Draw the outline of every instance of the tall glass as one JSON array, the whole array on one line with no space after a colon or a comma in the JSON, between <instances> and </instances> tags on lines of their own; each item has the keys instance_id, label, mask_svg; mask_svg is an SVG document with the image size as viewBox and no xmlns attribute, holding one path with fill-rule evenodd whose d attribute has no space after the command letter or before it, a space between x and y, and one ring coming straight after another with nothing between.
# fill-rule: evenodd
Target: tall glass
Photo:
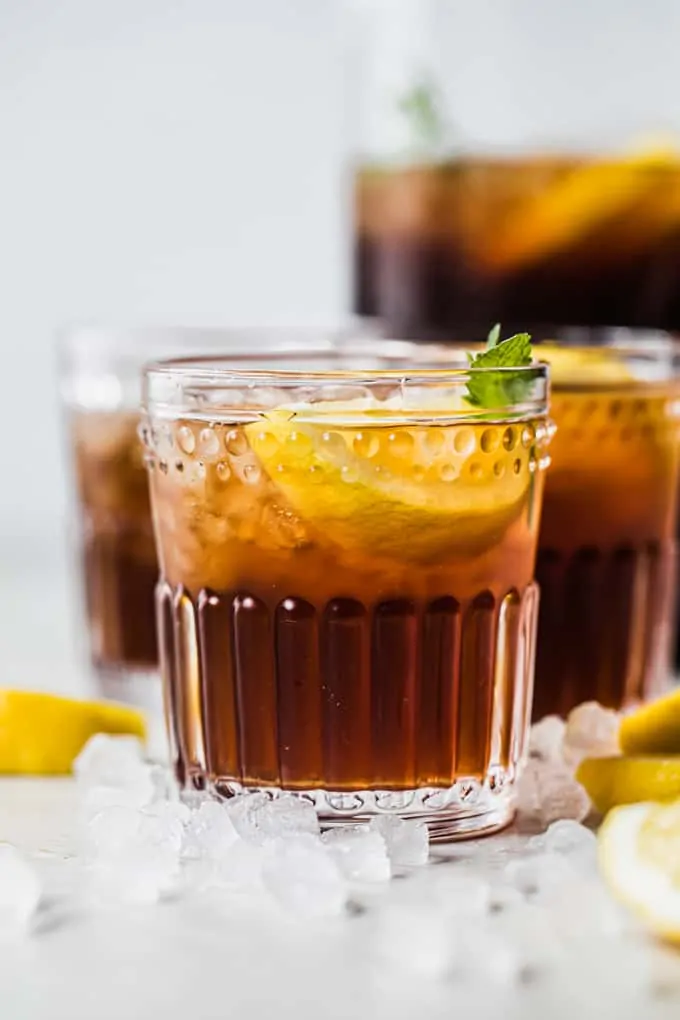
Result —
<instances>
[{"instance_id":1,"label":"tall glass","mask_svg":"<svg viewBox=\"0 0 680 1020\"><path fill-rule=\"evenodd\" d=\"M429 352L435 371L414 369L412 345L377 345L374 355L343 353L164 362L146 369L144 430L161 575L157 598L161 654L171 738L179 781L229 797L243 790L290 791L313 801L325 825L390 813L426 818L437 838L493 830L512 817L512 789L524 753L531 694L537 605L534 565L546 453L547 368L541 365L519 369L523 400L484 411L466 402L467 385L477 376L456 353Z\"/></svg>"},{"instance_id":2,"label":"tall glass","mask_svg":"<svg viewBox=\"0 0 680 1020\"><path fill-rule=\"evenodd\" d=\"M158 656L155 621L154 594L158 573L143 449L138 434L141 375L144 363L158 357L209 351L247 350L262 342L286 349L319 344L318 331L191 329L117 329L79 328L66 333L61 340L61 392L66 409L76 484L75 501L76 539L82 570L87 639L92 666L100 689L105 696L153 705L159 688L149 682L158 675Z\"/></svg>"},{"instance_id":3,"label":"tall glass","mask_svg":"<svg viewBox=\"0 0 680 1020\"><path fill-rule=\"evenodd\" d=\"M653 6L611 3L553 4L538 0L475 0L355 0L352 24L356 56L346 90L354 93L354 311L383 321L392 335L449 339L472 334L482 337L496 320L509 329L620 325L680 329L680 81L680 69L675 52L680 23L677 0L654 0Z\"/></svg>"},{"instance_id":4,"label":"tall glass","mask_svg":"<svg viewBox=\"0 0 680 1020\"><path fill-rule=\"evenodd\" d=\"M675 579L675 524L680 428L680 382L677 372L677 345L651 334L633 339L624 330L609 335L609 347L591 348L541 346L538 354L552 364L551 415L558 428L551 447L552 465L548 474L539 544L537 575L541 591L534 711L535 718L551 713L566 714L575 704L593 699L614 709L653 695L669 684Z\"/></svg>"}]
</instances>

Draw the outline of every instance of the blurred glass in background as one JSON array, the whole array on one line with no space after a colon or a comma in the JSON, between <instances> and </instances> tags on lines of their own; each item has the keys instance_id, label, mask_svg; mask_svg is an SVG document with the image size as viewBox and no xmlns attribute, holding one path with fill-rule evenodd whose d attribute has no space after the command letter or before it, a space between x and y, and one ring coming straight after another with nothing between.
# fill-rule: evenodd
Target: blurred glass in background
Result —
<instances>
[{"instance_id":1,"label":"blurred glass in background","mask_svg":"<svg viewBox=\"0 0 680 1020\"><path fill-rule=\"evenodd\" d=\"M362 0L353 5L352 41L360 72L354 100L357 152L354 164L354 308L360 315L380 318L392 333L414 338L481 335L497 320L508 329L622 325L680 329L680 68L673 49L680 34L680 7L671 0L656 0L644 5L598 0L585 4L558 4L535 0L479 0L473 4L447 0Z\"/></svg>"}]
</instances>

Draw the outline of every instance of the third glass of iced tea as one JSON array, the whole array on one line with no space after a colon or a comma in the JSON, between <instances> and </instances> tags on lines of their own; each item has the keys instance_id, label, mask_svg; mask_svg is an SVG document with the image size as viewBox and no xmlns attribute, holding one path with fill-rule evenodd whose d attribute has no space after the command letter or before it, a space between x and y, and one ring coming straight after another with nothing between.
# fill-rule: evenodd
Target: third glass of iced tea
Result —
<instances>
[{"instance_id":1,"label":"third glass of iced tea","mask_svg":"<svg viewBox=\"0 0 680 1020\"><path fill-rule=\"evenodd\" d=\"M162 575L157 597L161 655L174 757L180 782L232 796L244 790L289 791L312 800L326 825L387 813L424 817L438 838L498 829L512 817L513 784L523 756L531 693L537 601L534 567L546 442L547 368L541 364L517 370L516 398L486 411L467 402L469 382L475 374L451 351L443 368L423 372L389 360L379 344L371 369L364 354L360 371L349 353L159 363L146 371L145 424L153 513Z\"/></svg>"},{"instance_id":2,"label":"third glass of iced tea","mask_svg":"<svg viewBox=\"0 0 680 1020\"><path fill-rule=\"evenodd\" d=\"M614 709L659 692L669 680L675 580L675 514L678 467L680 392L676 370L677 349L670 340L619 331L624 337L600 348L541 346L538 353L552 364L552 414L557 430L551 449L552 465L547 479L537 571L541 597L534 717L555 713L565 714L578 703L594 699Z\"/></svg>"}]
</instances>

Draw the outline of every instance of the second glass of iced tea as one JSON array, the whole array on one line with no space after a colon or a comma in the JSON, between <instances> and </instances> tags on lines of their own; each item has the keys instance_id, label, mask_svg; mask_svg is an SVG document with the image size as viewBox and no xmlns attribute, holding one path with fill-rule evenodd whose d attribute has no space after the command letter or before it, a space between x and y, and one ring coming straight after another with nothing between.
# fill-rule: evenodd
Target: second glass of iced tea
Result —
<instances>
[{"instance_id":1,"label":"second glass of iced tea","mask_svg":"<svg viewBox=\"0 0 680 1020\"><path fill-rule=\"evenodd\" d=\"M680 387L676 368L677 348L667 336L610 330L610 345L595 348L542 345L537 354L552 364L552 413L557 429L551 448L552 464L547 480L537 571L541 600L534 708L535 719L551 713L565 714L578 703L593 699L614 709L659 693L671 679L670 652L674 621L676 499L680 421Z\"/></svg>"},{"instance_id":2,"label":"second glass of iced tea","mask_svg":"<svg viewBox=\"0 0 680 1020\"><path fill-rule=\"evenodd\" d=\"M151 482L152 508L162 575L157 594L160 647L172 747L179 781L230 796L253 789L274 797L287 790L313 801L325 825L390 813L426 818L436 839L498 829L512 817L512 789L524 752L531 697L537 603L534 567L547 438L547 368L536 365L519 370L523 398L487 410L471 405L465 397L473 371L452 351L443 367L423 372L392 360L380 344L378 353L358 366L349 353L160 362L146 372L144 428Z\"/></svg>"}]
</instances>

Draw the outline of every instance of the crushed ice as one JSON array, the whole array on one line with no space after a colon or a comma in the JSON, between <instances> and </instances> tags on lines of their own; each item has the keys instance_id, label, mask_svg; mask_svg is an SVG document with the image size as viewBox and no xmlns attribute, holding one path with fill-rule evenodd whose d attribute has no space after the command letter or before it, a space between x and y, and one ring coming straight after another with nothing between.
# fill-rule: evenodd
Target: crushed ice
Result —
<instances>
[{"instance_id":1,"label":"crushed ice","mask_svg":"<svg viewBox=\"0 0 680 1020\"><path fill-rule=\"evenodd\" d=\"M375 817L368 825L344 826L321 833L313 805L286 793L274 801L256 792L225 803L200 792L178 796L166 770L145 761L140 743L131 737L94 736L74 765L79 794L80 854L87 893L95 903L153 903L165 898L195 893L257 895L304 919L338 916L359 905L374 928L375 959L422 976L458 980L461 973L485 975L492 984L525 983L556 963L563 943L583 938L584 931L623 936L629 929L597 878L594 832L581 823L589 813L588 797L574 778L575 765L586 755L616 753L617 716L593 704L581 706L565 722L550 716L532 728L527 766L518 785L519 822L536 834L509 850L506 843L483 842L449 859L450 867L422 869L431 856L425 823L386 815ZM42 892L35 866L12 847L0 845L0 928L27 929L39 908ZM408 882L390 883L392 876L408 876Z\"/></svg>"}]
</instances>

